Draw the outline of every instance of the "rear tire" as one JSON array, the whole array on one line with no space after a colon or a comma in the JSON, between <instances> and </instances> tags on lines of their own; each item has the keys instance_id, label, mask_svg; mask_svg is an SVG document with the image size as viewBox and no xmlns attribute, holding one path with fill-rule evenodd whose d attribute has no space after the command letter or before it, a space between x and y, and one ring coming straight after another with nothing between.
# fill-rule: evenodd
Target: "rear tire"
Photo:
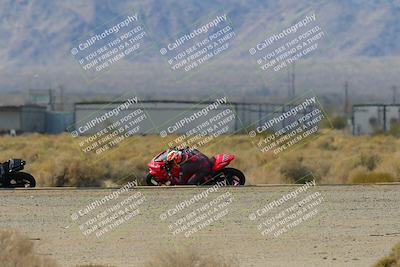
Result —
<instances>
[{"instance_id":1,"label":"rear tire","mask_svg":"<svg viewBox=\"0 0 400 267\"><path fill-rule=\"evenodd\" d=\"M22 172L15 172L17 173L13 173L9 174L7 178L5 178L9 180L7 181L8 187L15 188L21 188L19 187L26 188L30 187L32 188L36 186L36 182L34 177L28 173Z\"/></svg>"},{"instance_id":2,"label":"rear tire","mask_svg":"<svg viewBox=\"0 0 400 267\"><path fill-rule=\"evenodd\" d=\"M241 186L245 184L245 176L240 170L233 168L224 168L217 172L216 176L220 175L220 177L218 177L217 181L221 181L221 182L225 180L227 184L227 186Z\"/></svg>"}]
</instances>

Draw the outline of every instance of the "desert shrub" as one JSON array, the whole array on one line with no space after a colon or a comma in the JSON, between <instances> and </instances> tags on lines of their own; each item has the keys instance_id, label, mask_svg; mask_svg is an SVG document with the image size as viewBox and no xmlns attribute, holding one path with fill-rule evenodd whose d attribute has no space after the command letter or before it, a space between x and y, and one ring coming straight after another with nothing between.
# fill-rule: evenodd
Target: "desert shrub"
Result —
<instances>
[{"instance_id":1,"label":"desert shrub","mask_svg":"<svg viewBox=\"0 0 400 267\"><path fill-rule=\"evenodd\" d=\"M330 171L332 166L329 160L319 160L316 162L314 162L315 164L312 171L315 176L317 176L317 178L322 177L323 177L327 176Z\"/></svg>"},{"instance_id":2,"label":"desert shrub","mask_svg":"<svg viewBox=\"0 0 400 267\"><path fill-rule=\"evenodd\" d=\"M345 128L347 125L347 121L345 117L339 116L333 116L335 117L331 118L331 123L333 128L336 129L340 130Z\"/></svg>"},{"instance_id":3,"label":"desert shrub","mask_svg":"<svg viewBox=\"0 0 400 267\"><path fill-rule=\"evenodd\" d=\"M374 264L373 267L399 267L400 265L400 243L399 243L393 247L390 254L389 255L384 257Z\"/></svg>"},{"instance_id":4,"label":"desert shrub","mask_svg":"<svg viewBox=\"0 0 400 267\"><path fill-rule=\"evenodd\" d=\"M362 153L360 157L360 164L365 167L369 170L371 171L375 169L379 163L380 162L380 158L379 155L372 153Z\"/></svg>"},{"instance_id":5,"label":"desert shrub","mask_svg":"<svg viewBox=\"0 0 400 267\"><path fill-rule=\"evenodd\" d=\"M200 253L193 249L186 249L180 252L176 251L162 253L155 259L148 262L143 266L148 267L217 267L230 267L239 266L236 261L227 259L222 257L215 256L215 254L211 255L208 253Z\"/></svg>"},{"instance_id":6,"label":"desert shrub","mask_svg":"<svg viewBox=\"0 0 400 267\"><path fill-rule=\"evenodd\" d=\"M334 142L334 137L330 136L326 138L321 138L321 139L318 143L317 147L324 150L333 151L337 150L337 147L333 144Z\"/></svg>"},{"instance_id":7,"label":"desert shrub","mask_svg":"<svg viewBox=\"0 0 400 267\"><path fill-rule=\"evenodd\" d=\"M106 178L105 175L105 168L103 169L99 168L99 166L90 165L78 160L71 160L65 165L63 170L57 178L56 185L57 186L100 186L102 181Z\"/></svg>"},{"instance_id":8,"label":"desert shrub","mask_svg":"<svg viewBox=\"0 0 400 267\"><path fill-rule=\"evenodd\" d=\"M58 263L52 259L37 254L34 249L33 242L26 237L16 232L12 231L1 231L0 234L0 267L61 267ZM113 266L105 265L90 264L88 265L80 265L76 267L111 267Z\"/></svg>"},{"instance_id":9,"label":"desert shrub","mask_svg":"<svg viewBox=\"0 0 400 267\"><path fill-rule=\"evenodd\" d=\"M354 175L350 178L350 183L370 183L389 182L394 182L395 180L391 174L382 172L361 172Z\"/></svg>"},{"instance_id":10,"label":"desert shrub","mask_svg":"<svg viewBox=\"0 0 400 267\"><path fill-rule=\"evenodd\" d=\"M396 137L400 137L400 123L398 122L392 122L391 125L390 130L389 128L388 134Z\"/></svg>"},{"instance_id":11,"label":"desert shrub","mask_svg":"<svg viewBox=\"0 0 400 267\"><path fill-rule=\"evenodd\" d=\"M299 184L308 182L309 181L313 180L313 177L310 175L311 171L309 168L304 165L302 161L303 161L301 157L297 157L299 158L295 158L289 159L282 164L280 168L280 171L282 175L287 178L290 182L295 183L299 183Z\"/></svg>"},{"instance_id":12,"label":"desert shrub","mask_svg":"<svg viewBox=\"0 0 400 267\"><path fill-rule=\"evenodd\" d=\"M18 266L31 267L60 267L54 260L36 254L34 250L32 241L25 237L15 232L9 231L2 231L0 234L0 261L2 267L14 267Z\"/></svg>"},{"instance_id":13,"label":"desert shrub","mask_svg":"<svg viewBox=\"0 0 400 267\"><path fill-rule=\"evenodd\" d=\"M36 176L40 179L41 185L50 186L101 186L103 181L109 177L109 169L107 166L99 164L92 164L90 160L84 160L67 155L53 159L42 161L39 165L38 171L35 176Z\"/></svg>"},{"instance_id":14,"label":"desert shrub","mask_svg":"<svg viewBox=\"0 0 400 267\"><path fill-rule=\"evenodd\" d=\"M400 158L400 153L396 148L400 145L400 141L386 134L379 137L351 137L340 131L325 130L327 134L305 146L299 144L295 149L277 159L272 152L264 153L257 151L247 135L222 136L216 138L212 145L202 146L201 151L208 156L212 156L218 153L230 153L235 155L236 159L232 163L232 167L242 170L246 176L248 184L294 182L300 179L310 170L325 183L339 183L350 182L350 177L359 172L366 172L375 171L389 173L397 179L400 175L400 168L397 163ZM37 186L115 186L133 180L132 176L143 181L147 168L147 164L155 154L165 149L165 144L174 140L177 136L165 137L170 139L163 140L158 136L135 136L103 155L82 154L79 147L79 140L74 140L68 135L47 136L47 135L32 134L13 138L4 136L0 138L0 146L2 150L1 161L10 158L22 158L27 160L26 172L31 173L37 180ZM299 157L305 160L286 162L289 156L294 158ZM357 151L374 152L361 154Z\"/></svg>"}]
</instances>

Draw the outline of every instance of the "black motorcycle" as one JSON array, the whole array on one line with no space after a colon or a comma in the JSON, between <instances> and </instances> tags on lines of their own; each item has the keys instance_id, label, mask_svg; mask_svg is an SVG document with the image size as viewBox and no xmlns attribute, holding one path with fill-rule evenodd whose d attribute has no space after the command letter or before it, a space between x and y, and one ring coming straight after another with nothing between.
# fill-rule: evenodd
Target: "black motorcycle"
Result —
<instances>
[{"instance_id":1,"label":"black motorcycle","mask_svg":"<svg viewBox=\"0 0 400 267\"><path fill-rule=\"evenodd\" d=\"M11 159L3 163L0 163L0 187L10 188L29 187L36 187L36 182L33 176L29 174L24 172L19 171L23 170L26 163L23 159Z\"/></svg>"}]
</instances>

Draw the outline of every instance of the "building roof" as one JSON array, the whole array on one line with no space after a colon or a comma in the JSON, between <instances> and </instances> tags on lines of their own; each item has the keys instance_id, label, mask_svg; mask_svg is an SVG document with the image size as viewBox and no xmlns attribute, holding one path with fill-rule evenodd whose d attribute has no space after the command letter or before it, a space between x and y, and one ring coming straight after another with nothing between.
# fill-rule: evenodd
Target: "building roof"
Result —
<instances>
[{"instance_id":1,"label":"building roof","mask_svg":"<svg viewBox=\"0 0 400 267\"><path fill-rule=\"evenodd\" d=\"M0 105L0 111L17 111L22 109L23 108L32 108L45 109L43 110L48 109L44 106L32 104L27 104L25 105Z\"/></svg>"},{"instance_id":2,"label":"building roof","mask_svg":"<svg viewBox=\"0 0 400 267\"><path fill-rule=\"evenodd\" d=\"M202 101L182 100L140 100L140 103L166 103L187 104L211 104L215 102L216 101ZM81 102L77 102L73 104L76 105L92 105L90 104L96 105L101 104L99 105L112 104L121 104L125 102L123 101L83 101ZM281 104L272 103L248 102L244 103L238 102L228 102L229 104L248 105L258 105L262 104L274 106L280 106L284 104Z\"/></svg>"}]
</instances>

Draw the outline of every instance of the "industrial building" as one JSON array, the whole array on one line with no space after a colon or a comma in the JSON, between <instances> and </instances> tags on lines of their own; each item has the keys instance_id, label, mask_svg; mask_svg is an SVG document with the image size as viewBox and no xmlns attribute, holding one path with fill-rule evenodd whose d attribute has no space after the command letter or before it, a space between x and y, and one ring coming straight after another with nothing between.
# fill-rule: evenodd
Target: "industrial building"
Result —
<instances>
[{"instance_id":1,"label":"industrial building","mask_svg":"<svg viewBox=\"0 0 400 267\"><path fill-rule=\"evenodd\" d=\"M212 105L214 102L176 101L163 101L152 100L148 101L140 101L139 105L131 105L128 109L120 111L118 116L113 116L98 122L94 122L93 127L86 131L81 127L85 127L92 121L111 111L125 102L115 102L111 103L107 102L85 102L75 103L74 112L75 129L80 130L78 134L87 135L92 135L111 125L120 118L126 116L139 107L143 109L147 114L146 119L141 122L141 126L139 130L136 134L160 134L160 131L165 130L168 126L178 124L185 117L200 111L209 105ZM221 103L218 109L211 110L203 119L211 118L222 111L227 109L232 111L237 115L233 121L229 122L227 134L236 132L252 125L261 125L272 116L279 116L293 107L289 105L284 105L264 103L241 103L235 102L231 103ZM183 134L190 130L194 126L187 123L174 132L174 134ZM295 117L297 118L308 111L304 110ZM277 123L274 128L280 128L284 125ZM198 119L195 124L198 125L203 122ZM282 123L287 123L287 120Z\"/></svg>"},{"instance_id":2,"label":"industrial building","mask_svg":"<svg viewBox=\"0 0 400 267\"><path fill-rule=\"evenodd\" d=\"M215 102L177 101L170 100L146 100L148 101L132 102L129 107L119 110L116 116L105 116L125 103L124 101L114 102L84 102L74 103L74 112L56 111L50 111L48 105L41 105L29 104L21 106L6 106L0 107L0 132L7 133L15 129L17 133L32 132L55 134L79 130L79 135L93 135L139 109L143 111L143 120L140 121L138 129L134 134L144 135L153 134L159 135L161 131L170 129L178 125L172 134L183 134L190 130L196 125L201 124L225 110L229 113L234 114L233 119L226 123L227 130L224 134L236 133L250 126L258 126L263 124L272 117L281 115L290 110L294 106L266 103L246 103L222 101L218 104L218 108L208 110L207 115L195 121L180 126L181 120L201 111L206 108L215 104ZM284 123L290 123L287 119L280 123L276 123L271 129L282 129ZM309 111L305 109L292 119L297 118Z\"/></svg>"},{"instance_id":3,"label":"industrial building","mask_svg":"<svg viewBox=\"0 0 400 267\"><path fill-rule=\"evenodd\" d=\"M30 89L28 103L21 105L8 105L0 106L0 134L16 134L37 132L40 133L57 134L65 132L68 126L74 124L72 111L65 111L65 106L62 87L60 87L59 99L58 103L56 100L57 92L53 89Z\"/></svg>"},{"instance_id":4,"label":"industrial building","mask_svg":"<svg viewBox=\"0 0 400 267\"><path fill-rule=\"evenodd\" d=\"M62 112L48 111L46 106L27 104L28 105L14 106L0 106L0 133L7 134L14 132L17 134L34 132L41 133L58 134L66 131L67 126L73 124L73 112Z\"/></svg>"},{"instance_id":5,"label":"industrial building","mask_svg":"<svg viewBox=\"0 0 400 267\"><path fill-rule=\"evenodd\" d=\"M46 107L41 106L37 105L24 105L20 106L0 106L0 132L4 133L8 133L11 131L16 131L17 133L28 132L35 132L44 133L46 128L45 127L46 119L45 117Z\"/></svg>"},{"instance_id":6,"label":"industrial building","mask_svg":"<svg viewBox=\"0 0 400 267\"><path fill-rule=\"evenodd\" d=\"M362 104L358 105L353 105L353 114L352 118L353 126L353 134L356 135L374 134L375 133L386 132L399 123L400 123L400 104L392 104L388 105L382 104Z\"/></svg>"}]
</instances>

